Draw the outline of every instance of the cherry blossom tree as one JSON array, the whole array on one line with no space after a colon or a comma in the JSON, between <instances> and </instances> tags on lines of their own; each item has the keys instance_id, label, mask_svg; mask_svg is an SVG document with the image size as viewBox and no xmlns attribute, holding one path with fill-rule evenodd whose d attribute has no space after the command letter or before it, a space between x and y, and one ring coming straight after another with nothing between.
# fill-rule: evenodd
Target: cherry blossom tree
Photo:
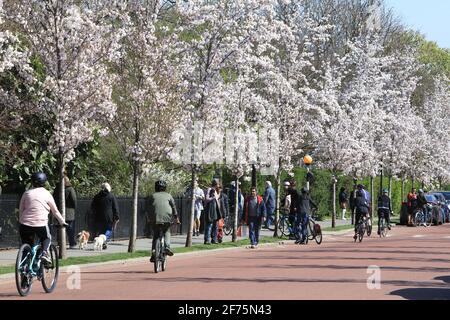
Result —
<instances>
[{"instance_id":1,"label":"cherry blossom tree","mask_svg":"<svg viewBox=\"0 0 450 320\"><path fill-rule=\"evenodd\" d=\"M99 128L104 119L111 119L115 113L115 107L111 100L112 78L103 61L112 54L115 47L112 43L113 38L108 36L111 31L110 25L112 12L111 7L105 2L98 1L50 0L43 1L29 0L4 3L8 19L18 25L29 43L32 54L36 56L46 73L39 89L43 97L38 102L39 114L53 124L53 136L49 142L51 149L57 156L59 161L61 212L65 218L64 175L65 164L74 157L74 149L81 143L91 140L93 131ZM61 233L60 256L65 258L65 234L62 228Z\"/></svg>"},{"instance_id":2,"label":"cherry blossom tree","mask_svg":"<svg viewBox=\"0 0 450 320\"><path fill-rule=\"evenodd\" d=\"M123 150L130 156L130 162L133 168L133 204L132 219L128 252L134 252L137 233L137 224L139 181L143 167L164 160L174 144L172 131L186 114L182 111L181 96L182 90L179 85L181 81L176 65L177 61L176 34L170 30L163 20L165 12L160 11L165 5L157 1L144 1L140 2L127 2L122 8L120 32L123 37L120 40L120 51L119 58L109 64L116 75L114 90L114 97L118 106L117 117L111 122L111 128Z\"/></svg>"},{"instance_id":3,"label":"cherry blossom tree","mask_svg":"<svg viewBox=\"0 0 450 320\"><path fill-rule=\"evenodd\" d=\"M295 164L295 160L300 158L305 148L312 148L320 134L320 120L323 114L319 106L311 102L316 93L315 82L318 75L318 61L317 57L320 53L322 48L328 40L327 34L333 27L324 19L319 22L314 22L304 10L302 1L278 1L274 7L275 17L272 28L273 37L272 46L266 49L271 60L267 73L267 82L264 90L266 96L272 107L267 113L266 120L268 126L279 131L279 150L275 153L277 157L278 169L276 174L277 186L276 215L275 224L279 218L281 174L282 170L290 171ZM276 228L274 236L278 236Z\"/></svg>"},{"instance_id":4,"label":"cherry blossom tree","mask_svg":"<svg viewBox=\"0 0 450 320\"><path fill-rule=\"evenodd\" d=\"M194 145L187 159L187 165L192 172L192 190L194 186L194 182L201 167L205 162L199 154L206 150L204 146L216 145L223 146L224 130L211 130L215 128L223 128L225 104L219 97L224 97L221 90L228 83L232 83L250 61L252 57L252 45L259 42L265 35L260 26L265 24L264 13L269 10L267 6L270 1L239 1L235 0L229 1L222 0L211 2L196 0L178 4L180 19L184 24L185 30L180 36L186 46L185 53L179 64L183 71L186 86L188 93L185 99L186 109L191 118L183 124L183 128L193 132L197 122L202 129L200 139L202 145ZM191 202L190 230L186 241L186 246L192 246L192 229L194 206L194 198ZM223 151L221 159L207 159L207 163L223 161ZM237 86L233 86L236 90L240 90ZM230 86L225 91L229 92Z\"/></svg>"},{"instance_id":5,"label":"cherry blossom tree","mask_svg":"<svg viewBox=\"0 0 450 320\"><path fill-rule=\"evenodd\" d=\"M30 54L26 47L20 41L17 36L7 29L3 30L4 24L4 11L0 5L0 152L5 156L8 152L8 143L5 141L11 129L20 127L21 121L25 115L35 111L32 104L27 102L32 100L35 93L35 87L37 84L35 73L30 62Z\"/></svg>"},{"instance_id":6,"label":"cherry blossom tree","mask_svg":"<svg viewBox=\"0 0 450 320\"><path fill-rule=\"evenodd\" d=\"M422 146L425 150L423 165L419 178L426 184L431 186L434 179L445 182L450 180L450 129L450 82L447 77L441 76L435 80L434 92L427 97L425 101L424 106L419 115L423 120L425 126L427 138Z\"/></svg>"}]
</instances>

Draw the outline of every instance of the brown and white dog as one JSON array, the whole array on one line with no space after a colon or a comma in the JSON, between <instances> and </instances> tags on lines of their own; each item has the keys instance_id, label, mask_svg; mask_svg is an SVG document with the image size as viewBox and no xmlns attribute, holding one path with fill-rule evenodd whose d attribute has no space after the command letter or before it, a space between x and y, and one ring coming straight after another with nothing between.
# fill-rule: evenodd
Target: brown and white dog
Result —
<instances>
[{"instance_id":1,"label":"brown and white dog","mask_svg":"<svg viewBox=\"0 0 450 320\"><path fill-rule=\"evenodd\" d=\"M85 249L86 245L87 246L89 238L90 238L90 233L86 231L82 231L77 235L79 248L81 250Z\"/></svg>"}]
</instances>

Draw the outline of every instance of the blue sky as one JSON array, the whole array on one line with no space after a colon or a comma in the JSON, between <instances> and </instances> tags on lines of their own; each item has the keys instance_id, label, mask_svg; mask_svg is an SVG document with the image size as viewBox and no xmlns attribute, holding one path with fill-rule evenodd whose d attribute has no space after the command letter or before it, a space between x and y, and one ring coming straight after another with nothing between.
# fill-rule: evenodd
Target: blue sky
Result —
<instances>
[{"instance_id":1,"label":"blue sky","mask_svg":"<svg viewBox=\"0 0 450 320\"><path fill-rule=\"evenodd\" d=\"M450 48L450 0L386 0L387 5L394 8L394 9L397 14L407 26L414 30L420 31L429 40L437 42L439 46L446 48Z\"/></svg>"}]
</instances>

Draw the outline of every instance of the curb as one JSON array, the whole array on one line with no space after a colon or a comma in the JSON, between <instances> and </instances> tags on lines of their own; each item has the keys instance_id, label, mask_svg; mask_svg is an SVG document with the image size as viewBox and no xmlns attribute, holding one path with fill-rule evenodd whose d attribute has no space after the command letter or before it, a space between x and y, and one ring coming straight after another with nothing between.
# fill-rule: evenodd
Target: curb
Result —
<instances>
[{"instance_id":1,"label":"curb","mask_svg":"<svg viewBox=\"0 0 450 320\"><path fill-rule=\"evenodd\" d=\"M65 272L71 268L77 267L81 269L86 268L92 268L104 266L119 265L130 265L145 262L149 262L149 257L143 257L139 258L134 258L122 260L115 260L103 262L90 263L82 264L76 264L68 266L64 266L59 268L59 272ZM247 249L248 246L238 246L240 247L225 248L221 248L204 250L200 250L191 252L179 253L175 254L175 256L169 259L178 259L187 257L192 256L202 256L211 254L215 254L226 251L239 250ZM15 278L15 273L10 273L6 274L0 275L0 283L7 282ZM288 243L289 242L285 240L281 240L273 243L268 243L260 244L259 247L262 248L263 247L276 246Z\"/></svg>"}]
</instances>

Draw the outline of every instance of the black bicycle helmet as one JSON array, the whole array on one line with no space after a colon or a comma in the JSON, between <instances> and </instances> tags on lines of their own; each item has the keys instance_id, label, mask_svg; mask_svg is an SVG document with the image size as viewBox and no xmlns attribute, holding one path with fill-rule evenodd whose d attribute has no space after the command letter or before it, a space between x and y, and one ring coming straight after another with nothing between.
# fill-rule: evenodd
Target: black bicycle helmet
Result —
<instances>
[{"instance_id":1,"label":"black bicycle helmet","mask_svg":"<svg viewBox=\"0 0 450 320\"><path fill-rule=\"evenodd\" d=\"M47 177L45 173L39 172L38 173L34 173L31 178L33 186L36 187L44 187L44 186L47 181Z\"/></svg>"},{"instance_id":2,"label":"black bicycle helmet","mask_svg":"<svg viewBox=\"0 0 450 320\"><path fill-rule=\"evenodd\" d=\"M165 191L167 187L167 186L166 182L162 180L159 180L155 182L155 188L156 192Z\"/></svg>"}]
</instances>

